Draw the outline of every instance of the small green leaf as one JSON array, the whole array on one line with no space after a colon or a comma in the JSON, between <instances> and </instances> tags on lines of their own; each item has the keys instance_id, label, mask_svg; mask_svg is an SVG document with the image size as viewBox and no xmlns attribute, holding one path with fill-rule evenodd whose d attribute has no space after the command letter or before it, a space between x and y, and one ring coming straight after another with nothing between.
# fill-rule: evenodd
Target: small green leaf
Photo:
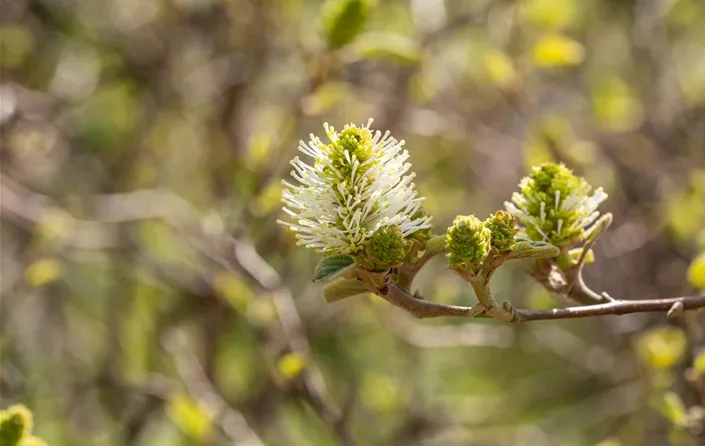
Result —
<instances>
[{"instance_id":1,"label":"small green leaf","mask_svg":"<svg viewBox=\"0 0 705 446\"><path fill-rule=\"evenodd\" d=\"M345 271L349 270L355 266L354 259L350 256L343 254L337 254L322 259L315 268L313 282L319 282L327 279L331 279Z\"/></svg>"},{"instance_id":2,"label":"small green leaf","mask_svg":"<svg viewBox=\"0 0 705 446\"><path fill-rule=\"evenodd\" d=\"M337 301L349 297L369 292L369 290L365 287L361 281L356 278L351 279L343 279L335 281L325 286L323 290L324 299L329 303Z\"/></svg>"},{"instance_id":3,"label":"small green leaf","mask_svg":"<svg viewBox=\"0 0 705 446\"><path fill-rule=\"evenodd\" d=\"M426 254L432 256L440 254L446 252L446 234L435 236L428 240L425 247Z\"/></svg>"},{"instance_id":4,"label":"small green leaf","mask_svg":"<svg viewBox=\"0 0 705 446\"><path fill-rule=\"evenodd\" d=\"M375 2L372 0L327 0L324 6L322 16L322 27L330 49L337 49L346 45L354 40L364 29L371 14Z\"/></svg>"},{"instance_id":5,"label":"small green leaf","mask_svg":"<svg viewBox=\"0 0 705 446\"><path fill-rule=\"evenodd\" d=\"M548 243L537 241L538 242L519 241L514 248L508 258L509 259L544 258L550 258L555 257L560 253L560 249Z\"/></svg>"}]
</instances>

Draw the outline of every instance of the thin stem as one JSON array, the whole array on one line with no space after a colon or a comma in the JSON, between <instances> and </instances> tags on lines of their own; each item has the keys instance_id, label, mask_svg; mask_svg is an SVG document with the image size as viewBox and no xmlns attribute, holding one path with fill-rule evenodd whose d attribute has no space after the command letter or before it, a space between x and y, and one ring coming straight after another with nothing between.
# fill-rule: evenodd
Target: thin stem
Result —
<instances>
[{"instance_id":1,"label":"thin stem","mask_svg":"<svg viewBox=\"0 0 705 446\"><path fill-rule=\"evenodd\" d=\"M627 301L623 300L616 300L601 304L545 310L533 310L513 308L514 317L510 322L515 323L532 321L590 317L609 315L619 315L649 312L667 312L674 304L681 303L684 310L694 310L705 307L705 296L697 296L695 297L681 297L664 299ZM455 316L472 317L493 317L487 314L480 314L475 316L476 311L470 307L446 305L415 298L392 282L376 293L392 304L405 310L417 318Z\"/></svg>"}]
</instances>

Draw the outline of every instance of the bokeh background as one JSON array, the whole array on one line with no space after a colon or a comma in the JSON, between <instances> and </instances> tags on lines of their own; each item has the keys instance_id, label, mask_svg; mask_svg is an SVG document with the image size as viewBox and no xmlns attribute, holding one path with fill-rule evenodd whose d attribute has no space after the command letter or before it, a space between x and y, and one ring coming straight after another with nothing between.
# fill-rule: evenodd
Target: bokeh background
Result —
<instances>
[{"instance_id":1,"label":"bokeh background","mask_svg":"<svg viewBox=\"0 0 705 446\"><path fill-rule=\"evenodd\" d=\"M705 224L705 5L699 0L114 0L1 0L0 5L1 245L0 408L21 401L35 413L35 433L54 445L472 445L697 445L705 443L698 406L705 403L705 320L695 312L669 322L663 314L539 322L518 326L455 319L417 320L371 295L325 305L320 286L310 281L319 255L299 246L281 224L280 193L299 139L323 132L323 121L338 127L375 118L374 126L407 141L420 192L440 234L458 213L485 216L501 207L531 165L549 160L562 161L610 194L603 210L613 212L615 223L596 248L596 262L586 268L586 282L620 299L642 299L697 294L704 283ZM531 281L520 265L504 266L493 282L497 298L534 309L569 305ZM472 305L473 293L436 258L415 283L428 300Z\"/></svg>"}]
</instances>

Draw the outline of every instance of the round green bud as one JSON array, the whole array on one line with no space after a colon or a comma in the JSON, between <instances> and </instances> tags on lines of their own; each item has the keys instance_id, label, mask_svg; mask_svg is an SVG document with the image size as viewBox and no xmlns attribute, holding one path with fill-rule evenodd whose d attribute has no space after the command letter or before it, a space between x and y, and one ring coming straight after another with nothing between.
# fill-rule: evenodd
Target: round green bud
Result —
<instances>
[{"instance_id":1,"label":"round green bud","mask_svg":"<svg viewBox=\"0 0 705 446\"><path fill-rule=\"evenodd\" d=\"M458 216L447 230L446 239L446 248L448 252L449 262L451 267L468 271L477 272L482 262L487 256L490 250L491 232L482 221L471 215L472 216Z\"/></svg>"},{"instance_id":2,"label":"round green bud","mask_svg":"<svg viewBox=\"0 0 705 446\"><path fill-rule=\"evenodd\" d=\"M505 211L500 210L488 218L484 223L485 227L489 229L491 233L491 252L494 254L504 253L512 250L516 244L515 236L518 231L516 218L509 213Z\"/></svg>"},{"instance_id":3,"label":"round green bud","mask_svg":"<svg viewBox=\"0 0 705 446\"><path fill-rule=\"evenodd\" d=\"M359 265L368 270L373 271L383 271L399 265L406 259L412 244L409 240L404 239L401 229L395 225L383 226L376 231L374 233L366 243L363 253L359 255L357 260Z\"/></svg>"}]
</instances>

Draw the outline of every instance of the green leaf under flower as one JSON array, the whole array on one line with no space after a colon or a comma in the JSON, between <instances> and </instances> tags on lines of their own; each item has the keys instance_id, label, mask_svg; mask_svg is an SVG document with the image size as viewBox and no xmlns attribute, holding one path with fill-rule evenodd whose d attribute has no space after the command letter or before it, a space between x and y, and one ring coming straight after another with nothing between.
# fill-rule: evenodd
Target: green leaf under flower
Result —
<instances>
[{"instance_id":1,"label":"green leaf under flower","mask_svg":"<svg viewBox=\"0 0 705 446\"><path fill-rule=\"evenodd\" d=\"M355 267L355 262L352 257L344 254L336 254L323 258L315 268L313 281L318 282L331 279Z\"/></svg>"}]
</instances>

